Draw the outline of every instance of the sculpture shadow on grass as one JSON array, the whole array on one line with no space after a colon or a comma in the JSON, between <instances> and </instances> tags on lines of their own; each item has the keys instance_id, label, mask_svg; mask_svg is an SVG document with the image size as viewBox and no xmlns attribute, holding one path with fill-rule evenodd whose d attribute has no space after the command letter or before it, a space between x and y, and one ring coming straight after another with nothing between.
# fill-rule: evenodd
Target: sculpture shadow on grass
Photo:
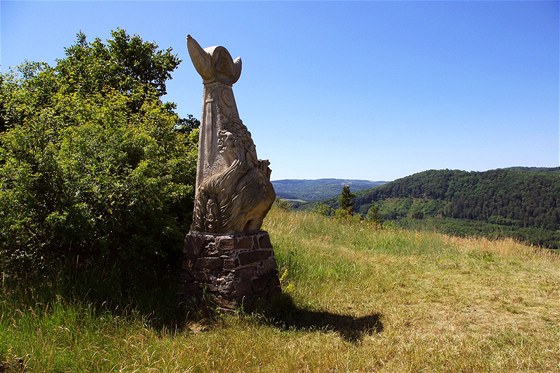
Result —
<instances>
[{"instance_id":1,"label":"sculpture shadow on grass","mask_svg":"<svg viewBox=\"0 0 560 373\"><path fill-rule=\"evenodd\" d=\"M359 317L333 313L326 311L316 311L298 307L290 296L286 294L281 294L269 304L260 308L258 312L263 315L264 323L277 327L283 330L332 331L336 332L345 340L352 343L358 343L362 341L365 335L377 334L383 332L382 314L376 313Z\"/></svg>"}]
</instances>

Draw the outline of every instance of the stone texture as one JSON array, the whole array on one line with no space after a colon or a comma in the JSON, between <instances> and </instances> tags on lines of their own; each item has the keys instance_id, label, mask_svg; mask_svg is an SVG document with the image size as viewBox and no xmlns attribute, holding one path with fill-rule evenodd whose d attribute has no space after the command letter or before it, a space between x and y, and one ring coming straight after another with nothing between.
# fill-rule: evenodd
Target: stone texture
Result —
<instances>
[{"instance_id":1,"label":"stone texture","mask_svg":"<svg viewBox=\"0 0 560 373\"><path fill-rule=\"evenodd\" d=\"M268 249L264 250L260 250L245 252L241 252L238 257L239 259L240 265L245 265L257 262L265 261L267 259L272 255L272 250Z\"/></svg>"},{"instance_id":2,"label":"stone texture","mask_svg":"<svg viewBox=\"0 0 560 373\"><path fill-rule=\"evenodd\" d=\"M185 243L183 265L184 273L182 277L184 293L188 297L211 307L227 311L243 306L250 309L258 299L269 299L281 292L275 259L268 232L262 231L248 235L216 235L193 232L188 233L185 239Z\"/></svg>"}]
</instances>

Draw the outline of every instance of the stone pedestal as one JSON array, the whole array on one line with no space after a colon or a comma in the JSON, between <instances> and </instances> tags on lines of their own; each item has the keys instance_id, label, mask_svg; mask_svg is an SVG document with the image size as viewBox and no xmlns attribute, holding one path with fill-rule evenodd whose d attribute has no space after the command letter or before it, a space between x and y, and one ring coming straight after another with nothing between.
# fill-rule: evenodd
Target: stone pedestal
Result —
<instances>
[{"instance_id":1,"label":"stone pedestal","mask_svg":"<svg viewBox=\"0 0 560 373\"><path fill-rule=\"evenodd\" d=\"M241 235L229 235L207 234L192 232L188 233L185 239L183 267L183 289L186 297L213 309L218 309L224 311L230 311L242 306L246 309L252 308L259 299L264 300L270 299L281 292L273 249L267 232L261 231L257 233Z\"/></svg>"}]
</instances>

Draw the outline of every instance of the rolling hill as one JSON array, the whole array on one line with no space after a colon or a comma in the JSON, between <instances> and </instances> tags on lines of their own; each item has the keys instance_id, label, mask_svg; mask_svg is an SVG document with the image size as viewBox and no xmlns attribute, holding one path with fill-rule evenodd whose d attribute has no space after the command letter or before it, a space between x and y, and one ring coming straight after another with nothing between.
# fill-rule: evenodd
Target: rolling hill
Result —
<instances>
[{"instance_id":1,"label":"rolling hill","mask_svg":"<svg viewBox=\"0 0 560 373\"><path fill-rule=\"evenodd\" d=\"M349 179L343 179L327 178L329 179L303 180L290 179L271 181L274 187L278 198L290 200L296 200L308 202L312 202L324 200L338 195L344 185L349 185L353 192L372 188L385 183L384 181L355 180Z\"/></svg>"},{"instance_id":2,"label":"rolling hill","mask_svg":"<svg viewBox=\"0 0 560 373\"><path fill-rule=\"evenodd\" d=\"M359 193L354 202L354 210L364 215L374 202L384 220L391 220L414 225L421 224L446 226L445 233L460 233L462 229L465 236L476 231L490 231L502 236L512 236L531 243L556 248L560 248L560 168L531 168L516 167L482 172L470 172L454 170L429 170L396 180L373 189ZM458 224L461 228L451 227Z\"/></svg>"}]
</instances>

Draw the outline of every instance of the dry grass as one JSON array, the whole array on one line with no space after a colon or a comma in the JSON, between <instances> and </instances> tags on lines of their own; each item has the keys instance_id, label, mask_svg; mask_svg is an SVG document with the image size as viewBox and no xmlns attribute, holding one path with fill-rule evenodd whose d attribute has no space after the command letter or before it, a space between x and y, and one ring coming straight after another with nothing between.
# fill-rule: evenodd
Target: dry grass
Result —
<instances>
[{"instance_id":1,"label":"dry grass","mask_svg":"<svg viewBox=\"0 0 560 373\"><path fill-rule=\"evenodd\" d=\"M511 371L547 372L560 371L560 258L558 254L508 241L453 238L438 234L378 229L366 223L335 221L313 214L293 213L273 208L266 222L281 270L285 272L284 288L294 302L279 303L276 312L222 317L212 323L192 322L180 331L157 330L148 326L141 317L116 318L110 314L97 314L87 307L61 301L58 307L42 313L23 311L17 317L0 318L0 360L17 362L17 358L24 357L26 366L33 371L251 372L422 371L450 372Z\"/></svg>"}]
</instances>

